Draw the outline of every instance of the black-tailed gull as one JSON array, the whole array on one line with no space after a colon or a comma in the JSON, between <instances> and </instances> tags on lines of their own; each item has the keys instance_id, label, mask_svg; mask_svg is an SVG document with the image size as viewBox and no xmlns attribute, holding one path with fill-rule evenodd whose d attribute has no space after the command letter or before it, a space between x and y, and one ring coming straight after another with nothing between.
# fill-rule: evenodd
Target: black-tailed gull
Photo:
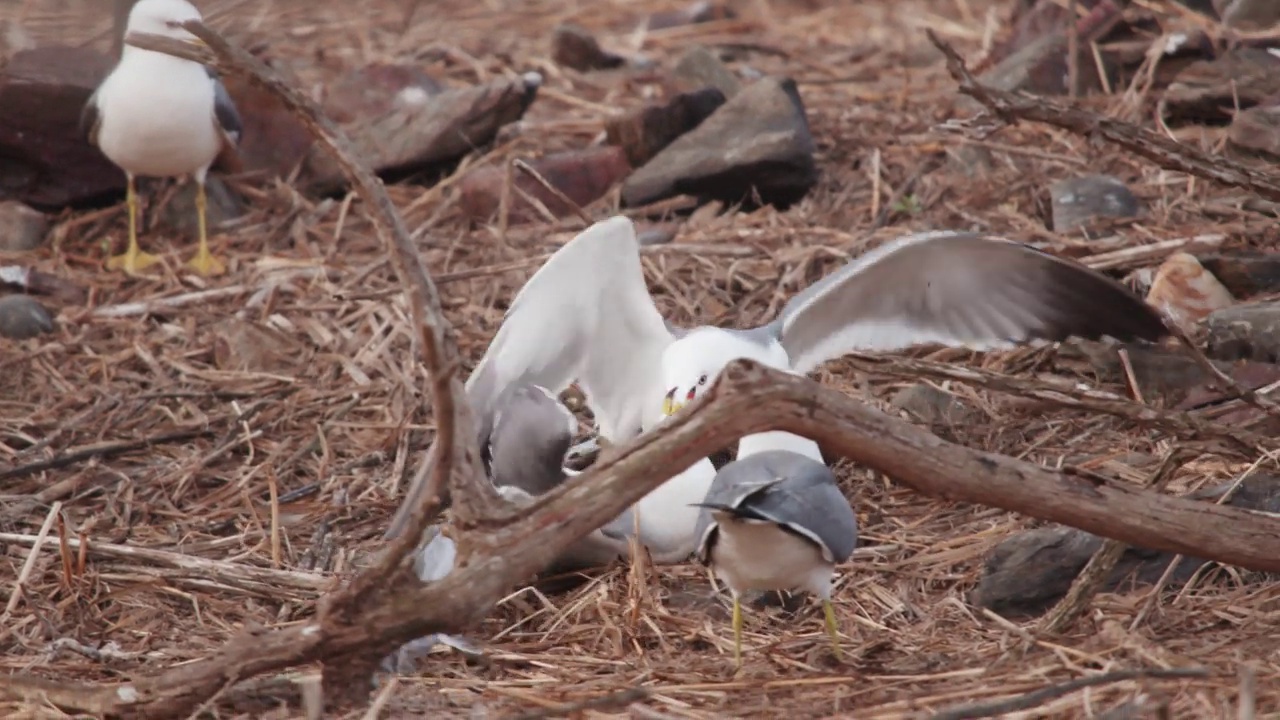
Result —
<instances>
[{"instance_id":1,"label":"black-tailed gull","mask_svg":"<svg viewBox=\"0 0 1280 720\"><path fill-rule=\"evenodd\" d=\"M110 257L106 267L135 275L157 261L156 257L140 250L137 239L138 204L135 177L166 177L190 175L197 184L196 207L198 217L199 249L187 265L204 276L225 272L224 263L210 252L207 239L205 182L209 169L224 151L233 151L242 129L240 117L224 86L212 71L200 63L125 44L118 64L89 98L80 121L90 141L126 173L129 222L129 246L124 254ZM129 14L126 32L151 33L201 45L201 41L181 27L183 22L203 19L197 8L185 0L139 0Z\"/></svg>"},{"instance_id":2,"label":"black-tailed gull","mask_svg":"<svg viewBox=\"0 0 1280 720\"><path fill-rule=\"evenodd\" d=\"M857 520L852 508L836 484L834 473L822 462L787 450L765 450L734 461L720 469L706 494L696 531L698 559L712 568L717 578L724 580L732 595L735 663L741 665L741 593L754 590L806 590L821 599L833 650L839 655L838 629L830 600L834 567L850 557L857 544Z\"/></svg>"},{"instance_id":3,"label":"black-tailed gull","mask_svg":"<svg viewBox=\"0 0 1280 720\"><path fill-rule=\"evenodd\" d=\"M1005 239L976 233L934 232L904 236L859 256L790 300L773 322L749 330L703 326L684 331L667 324L646 288L634 226L627 217L618 216L594 224L561 247L528 281L517 294L491 344L465 385L468 397L480 418L489 415L505 388L522 383L536 384L558 394L576 380L594 414L600 437L617 445L655 426L710 385L725 365L736 359L750 359L795 373L805 373L849 351L891 351L928 343L983 349L1005 348L1032 341L1054 341L1071 337L1157 340L1168 332L1158 312L1117 282L1083 266ZM711 462L703 459L635 503L641 539L659 562L684 560L694 549L698 508L716 474ZM768 432L741 438L738 458L766 449L788 449L821 460L816 443L786 432ZM393 522L392 535L416 500L412 493Z\"/></svg>"}]
</instances>

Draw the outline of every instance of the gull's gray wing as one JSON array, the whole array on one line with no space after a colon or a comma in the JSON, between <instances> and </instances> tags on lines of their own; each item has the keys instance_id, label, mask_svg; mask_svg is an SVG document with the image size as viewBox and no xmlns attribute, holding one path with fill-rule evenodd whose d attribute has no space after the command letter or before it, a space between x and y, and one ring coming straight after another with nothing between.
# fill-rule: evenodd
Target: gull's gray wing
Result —
<instances>
[{"instance_id":1,"label":"gull's gray wing","mask_svg":"<svg viewBox=\"0 0 1280 720\"><path fill-rule=\"evenodd\" d=\"M593 225L568 242L535 273L516 296L490 346L466 383L468 394L478 415L490 413L504 388L515 383L534 383L557 395L576 380L582 388L599 428L599 434L612 442L626 441L661 416L660 357L673 338L645 286L634 227L628 217L616 216Z\"/></svg>"},{"instance_id":2,"label":"gull's gray wing","mask_svg":"<svg viewBox=\"0 0 1280 720\"><path fill-rule=\"evenodd\" d=\"M233 144L238 143L243 130L242 119L235 104L217 73L212 68L205 66L206 73L213 83L215 96L214 111L214 117L217 125Z\"/></svg>"},{"instance_id":3,"label":"gull's gray wing","mask_svg":"<svg viewBox=\"0 0 1280 720\"><path fill-rule=\"evenodd\" d=\"M767 330L783 344L796 371L807 372L824 362L851 351L890 351L930 342L986 350L1037 340L1055 341L1071 337L1157 340L1169 333L1158 312L1118 282L1076 263L1055 257L1025 245L980 233L936 232L905 236L866 253L794 297Z\"/></svg>"},{"instance_id":4,"label":"gull's gray wing","mask_svg":"<svg viewBox=\"0 0 1280 720\"><path fill-rule=\"evenodd\" d=\"M98 104L100 86L90 96L85 103L80 114L78 127L81 137L85 138L92 145L97 146L97 138L101 121L100 110Z\"/></svg>"},{"instance_id":5,"label":"gull's gray wing","mask_svg":"<svg viewBox=\"0 0 1280 720\"><path fill-rule=\"evenodd\" d=\"M558 399L545 389L535 385L524 384L513 387L503 394L488 423L481 423L492 427L487 439L489 473L494 484L515 486L533 495L539 495L559 485L565 479L564 460L577 429L577 419Z\"/></svg>"},{"instance_id":6,"label":"gull's gray wing","mask_svg":"<svg viewBox=\"0 0 1280 720\"><path fill-rule=\"evenodd\" d=\"M841 563L850 557L857 544L857 519L850 504L838 487L833 473L825 464L798 453L781 450L769 450L751 454L726 465L718 472L708 492L702 507L727 511L747 521L772 522L817 544L828 561ZM700 515L696 533L699 557L705 562L707 551L714 540L715 523L706 509Z\"/></svg>"}]
</instances>

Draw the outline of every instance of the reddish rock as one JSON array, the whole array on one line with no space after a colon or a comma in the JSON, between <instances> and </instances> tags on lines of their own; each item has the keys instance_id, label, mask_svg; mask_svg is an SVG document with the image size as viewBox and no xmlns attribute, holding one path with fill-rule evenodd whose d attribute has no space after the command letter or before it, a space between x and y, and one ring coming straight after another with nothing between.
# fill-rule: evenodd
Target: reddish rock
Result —
<instances>
[{"instance_id":1,"label":"reddish rock","mask_svg":"<svg viewBox=\"0 0 1280 720\"><path fill-rule=\"evenodd\" d=\"M632 166L639 167L680 136L696 127L727 101L724 93L712 86L695 92L680 94L666 104L647 106L636 112L606 121L606 136L609 143L620 146L624 149Z\"/></svg>"},{"instance_id":2,"label":"reddish rock","mask_svg":"<svg viewBox=\"0 0 1280 720\"><path fill-rule=\"evenodd\" d=\"M1162 264L1157 272L1146 298L1148 303L1164 312L1185 331L1192 331L1201 320L1216 311L1231 306L1234 302L1232 295L1212 273L1203 267L1195 257L1187 253L1174 253Z\"/></svg>"},{"instance_id":3,"label":"reddish rock","mask_svg":"<svg viewBox=\"0 0 1280 720\"><path fill-rule=\"evenodd\" d=\"M106 194L124 190L125 175L91 145L79 129L80 116L85 102L114 64L108 57L92 49L66 46L47 46L15 53L0 73L0 158L0 199L15 199L40 208L54 208L97 199Z\"/></svg>"},{"instance_id":4,"label":"reddish rock","mask_svg":"<svg viewBox=\"0 0 1280 720\"><path fill-rule=\"evenodd\" d=\"M625 59L617 54L604 51L591 33L577 24L566 23L557 26L553 31L552 42L552 59L559 65L583 72L593 70L618 68L625 64Z\"/></svg>"},{"instance_id":5,"label":"reddish rock","mask_svg":"<svg viewBox=\"0 0 1280 720\"><path fill-rule=\"evenodd\" d=\"M33 250L41 244L48 229L48 221L45 215L17 201L0 201L0 251L11 252L23 252Z\"/></svg>"},{"instance_id":6,"label":"reddish rock","mask_svg":"<svg viewBox=\"0 0 1280 720\"><path fill-rule=\"evenodd\" d=\"M305 158L313 143L312 137L304 125L274 95L239 74L222 76L222 80L240 113L243 127L238 147L238 152L243 171L249 172L263 171L281 177L288 177Z\"/></svg>"},{"instance_id":7,"label":"reddish rock","mask_svg":"<svg viewBox=\"0 0 1280 720\"><path fill-rule=\"evenodd\" d=\"M737 18L736 13L729 7L719 4L700 0L677 10L665 11L654 13L648 18L647 29L651 31L719 20L727 20Z\"/></svg>"},{"instance_id":8,"label":"reddish rock","mask_svg":"<svg viewBox=\"0 0 1280 720\"><path fill-rule=\"evenodd\" d=\"M529 163L541 176L581 208L601 197L630 172L631 168L622 149L614 146L605 146L549 155ZM506 166L488 166L471 171L461 182L461 205L469 216L478 221L489 220L498 210L508 174ZM511 177L513 186L509 201L509 223L536 221L544 217L540 211L514 191L519 188L546 206L557 218L573 215L575 210L561 201L534 179L512 168Z\"/></svg>"}]
</instances>

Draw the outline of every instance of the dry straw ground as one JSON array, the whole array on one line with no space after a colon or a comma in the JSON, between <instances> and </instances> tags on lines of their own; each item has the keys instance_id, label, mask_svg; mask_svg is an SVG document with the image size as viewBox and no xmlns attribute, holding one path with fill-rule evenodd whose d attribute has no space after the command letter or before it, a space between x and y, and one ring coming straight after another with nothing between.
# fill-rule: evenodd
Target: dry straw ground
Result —
<instances>
[{"instance_id":1,"label":"dry straw ground","mask_svg":"<svg viewBox=\"0 0 1280 720\"><path fill-rule=\"evenodd\" d=\"M406 307L390 266L358 204L311 200L278 183L249 193L251 212L217 240L233 259L230 274L204 283L176 270L194 243L151 233L143 241L168 252L169 269L157 280L130 280L100 270L107 243L123 243L124 207L64 214L38 266L94 289L87 308L67 307L56 335L0 347L0 598L0 666L54 678L113 681L199 658L245 628L307 618L327 581L374 548L433 426L405 385L426 386L410 362ZM1103 243L1073 242L1072 254L1085 257L1192 235L1226 234L1228 247L1271 243L1275 222L1239 208L1240 193L1180 177L1061 132L1024 123L980 142L937 130L955 110L954 86L922 30L930 26L974 60L1009 4L972 1L741 2L741 19L636 35L638 21L667 2L485 1L318 3L301 0L206 0L206 22L241 44L268 42L275 56L316 61L306 78L318 88L341 65L419 58L457 85L537 69L548 81L518 132L467 161L470 166L586 145L599 137L606 114L644 103L646 84L563 72L550 62L547 40L554 23L573 18L616 47L666 60L694 42L737 44L751 67L797 78L819 147L822 182L792 210L700 216L684 224L674 244L646 255L646 274L661 307L675 322L754 323L847 256L908 230L974 226L1033 241L1067 242L1044 231L1047 183L1081 172L1108 172L1127 180L1150 205L1150 214ZM923 497L863 469L842 464L838 473L863 525L863 546L841 571L835 601L846 638L846 664L831 660L816 607L748 612L744 674L733 677L727 613L695 565L638 575L621 566L564 595L514 591L473 634L492 648L487 664L442 651L383 691L383 716L509 717L642 685L652 694L629 709L584 710L580 717L692 718L765 716L894 718L1022 694L1106 669L1204 667L1210 679L1122 681L1066 693L1030 712L1033 717L1145 717L1166 703L1174 717L1235 717L1242 666L1257 672L1257 712L1280 713L1280 589L1216 569L1177 594L1104 594L1066 634L1044 637L965 603L988 549L1033 522L1004 512ZM519 285L579 224L472 227L457 210L453 177L431 189L408 185L389 188L438 283L464 356L477 359ZM1069 461L1138 481L1154 468L1170 441L1117 419L1012 403L998 394L951 386L980 410L979 420L952 430L960 443L1053 464ZM38 38L109 45L107 14L98 0L29 0L4 4ZM1238 477L1252 459L1204 455L1180 468L1167 489L1175 494ZM947 354L947 358L993 369L1082 371L1044 354ZM834 362L820 379L880 405L903 381L860 376ZM266 686L220 712L219 717L297 717ZM974 173L948 155L976 144L993 151L994 164ZM37 705L9 705L5 717L42 716ZM31 539L46 534L53 542L31 555ZM1157 263L1165 249L1117 270ZM1120 107L1121 98L1088 101L1097 108Z\"/></svg>"}]
</instances>

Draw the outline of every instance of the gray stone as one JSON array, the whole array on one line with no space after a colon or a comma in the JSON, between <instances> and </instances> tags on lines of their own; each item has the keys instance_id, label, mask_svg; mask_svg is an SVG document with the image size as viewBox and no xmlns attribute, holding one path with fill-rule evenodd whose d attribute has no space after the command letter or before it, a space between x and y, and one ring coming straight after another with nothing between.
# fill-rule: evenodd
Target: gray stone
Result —
<instances>
[{"instance_id":1,"label":"gray stone","mask_svg":"<svg viewBox=\"0 0 1280 720\"><path fill-rule=\"evenodd\" d=\"M802 198L818 181L818 171L814 158L815 145L796 85L792 79L766 78L743 89L694 129L680 136L629 177L622 187L622 201L629 206L642 205L682 194L709 200L755 205L757 200L784 209Z\"/></svg>"},{"instance_id":2,"label":"gray stone","mask_svg":"<svg viewBox=\"0 0 1280 720\"><path fill-rule=\"evenodd\" d=\"M0 336L17 340L28 339L54 330L54 322L51 314L41 303L28 295L15 294L0 297Z\"/></svg>"},{"instance_id":3,"label":"gray stone","mask_svg":"<svg viewBox=\"0 0 1280 720\"><path fill-rule=\"evenodd\" d=\"M48 229L48 221L45 215L17 201L0 201L0 251L9 252L24 252L36 249L41 243Z\"/></svg>"},{"instance_id":4,"label":"gray stone","mask_svg":"<svg viewBox=\"0 0 1280 720\"><path fill-rule=\"evenodd\" d=\"M1062 598L1090 558L1102 545L1104 539L1081 530L1062 526L1048 526L1015 534L998 544L986 561L981 579L970 595L970 602L1010 618L1022 618L1042 614ZM1124 553L1102 588L1102 592L1117 592L1131 587L1152 585L1159 579L1175 555L1131 546ZM1280 510L1280 477L1258 474L1244 480L1226 505L1274 513ZM1186 556L1169 579L1166 590L1175 590L1187 582L1208 561ZM1229 482L1195 493L1189 497L1206 502L1216 502L1233 483Z\"/></svg>"},{"instance_id":5,"label":"gray stone","mask_svg":"<svg viewBox=\"0 0 1280 720\"><path fill-rule=\"evenodd\" d=\"M1067 232L1086 226L1096 218L1125 218L1138 216L1142 209L1140 201L1124 183L1118 179L1107 175L1090 175L1060 181L1051 186L1053 231Z\"/></svg>"},{"instance_id":6,"label":"gray stone","mask_svg":"<svg viewBox=\"0 0 1280 720\"><path fill-rule=\"evenodd\" d=\"M1280 300L1236 305L1216 311L1204 320L1208 330L1206 351L1213 357L1226 360L1245 359L1267 362L1277 362L1280 358Z\"/></svg>"},{"instance_id":7,"label":"gray stone","mask_svg":"<svg viewBox=\"0 0 1280 720\"><path fill-rule=\"evenodd\" d=\"M708 49L702 46L695 46L684 53L678 61L673 72L676 85L683 91L692 92L711 87L719 89L726 98L731 98L742 89L742 83L726 65Z\"/></svg>"},{"instance_id":8,"label":"gray stone","mask_svg":"<svg viewBox=\"0 0 1280 720\"><path fill-rule=\"evenodd\" d=\"M920 421L929 425L955 425L970 421L975 415L975 411L958 398L931 385L920 383L902 389L893 396L891 404L895 407L906 411Z\"/></svg>"}]
</instances>

